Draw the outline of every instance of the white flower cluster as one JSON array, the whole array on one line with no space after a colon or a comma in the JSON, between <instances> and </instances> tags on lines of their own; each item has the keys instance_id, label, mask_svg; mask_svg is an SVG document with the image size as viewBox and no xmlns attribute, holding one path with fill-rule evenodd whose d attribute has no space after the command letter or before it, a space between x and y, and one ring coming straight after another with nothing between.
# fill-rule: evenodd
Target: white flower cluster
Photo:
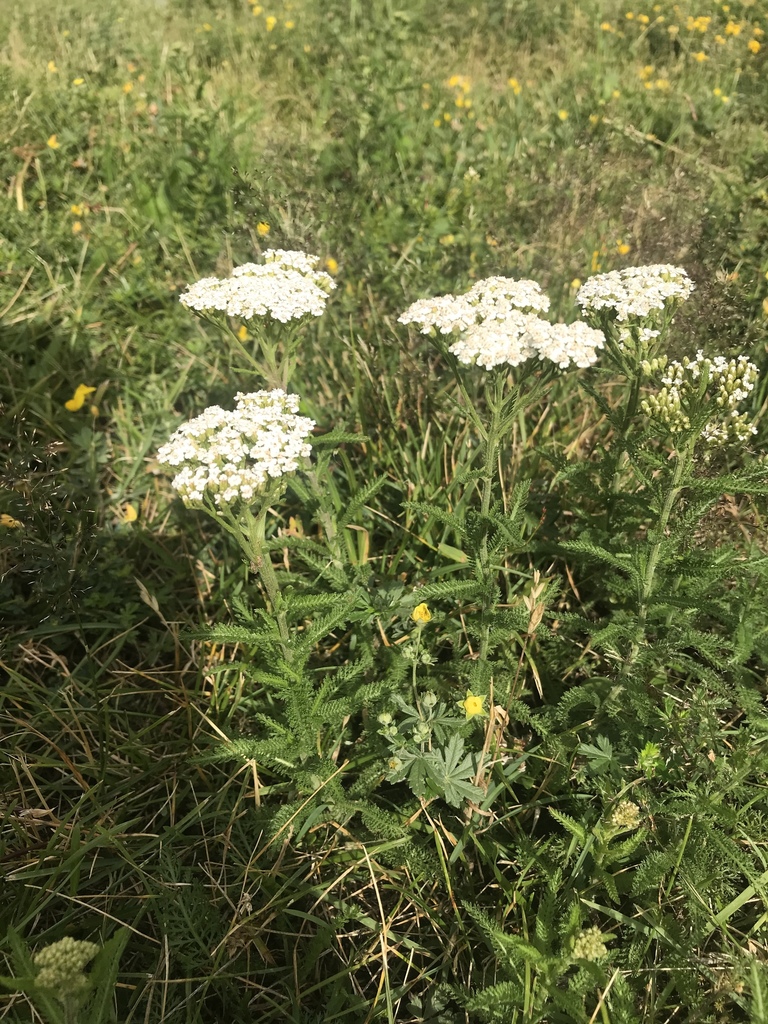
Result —
<instances>
[{"instance_id":1,"label":"white flower cluster","mask_svg":"<svg viewBox=\"0 0 768 1024\"><path fill-rule=\"evenodd\" d=\"M625 269L592 276L578 290L576 300L585 312L597 312L604 309L614 310L617 321L626 321L633 317L647 318L653 311L664 309L671 300L677 302L686 300L695 287L684 269L670 265L652 265Z\"/></svg>"},{"instance_id":2,"label":"white flower cluster","mask_svg":"<svg viewBox=\"0 0 768 1024\"><path fill-rule=\"evenodd\" d=\"M427 334L434 328L444 334L460 331L489 322L503 321L513 313L522 310L547 311L551 302L536 282L529 280L517 280L501 277L492 277L478 282L467 292L460 296L448 295L415 301L398 319L398 323L418 325L422 333Z\"/></svg>"},{"instance_id":3,"label":"white flower cluster","mask_svg":"<svg viewBox=\"0 0 768 1024\"><path fill-rule=\"evenodd\" d=\"M596 961L607 955L608 951L605 940L606 938L596 925L580 932L574 943L572 955L575 959L582 959L592 961Z\"/></svg>"},{"instance_id":4,"label":"white flower cluster","mask_svg":"<svg viewBox=\"0 0 768 1024\"><path fill-rule=\"evenodd\" d=\"M237 501L251 503L267 481L297 470L300 459L309 456L312 447L307 440L315 424L313 420L298 415L299 397L278 389L247 394L237 393L235 411L228 411L216 406L209 407L201 415L181 426L159 450L157 456L159 463L175 470L181 468L171 483L186 505L202 502L205 492L220 506Z\"/></svg>"},{"instance_id":5,"label":"white flower cluster","mask_svg":"<svg viewBox=\"0 0 768 1024\"><path fill-rule=\"evenodd\" d=\"M458 296L449 295L416 301L397 321L405 324L416 323L424 334L436 329L445 335L457 332L462 336L448 348L464 364L481 366L489 370L503 364L516 366L532 358L549 359L564 369L572 364L583 367L591 365L597 358L597 349L603 347L605 338L602 333L580 322L568 325L550 323L535 315L535 311L546 312L551 302L535 281L493 277L478 282L465 294Z\"/></svg>"},{"instance_id":6,"label":"white flower cluster","mask_svg":"<svg viewBox=\"0 0 768 1024\"><path fill-rule=\"evenodd\" d=\"M91 942L76 940L70 937L66 937L45 947L34 955L34 963L37 969L36 982L42 988L50 989L64 997L76 995L85 990L88 983L86 976L82 974L83 968L99 953L99 947Z\"/></svg>"},{"instance_id":7,"label":"white flower cluster","mask_svg":"<svg viewBox=\"0 0 768 1024\"><path fill-rule=\"evenodd\" d=\"M707 358L700 349L695 358L670 363L661 381L663 386L659 392L644 399L641 406L645 413L663 423L673 432L691 429L691 417L699 409L714 404L718 410L703 427L700 435L709 443L724 443L730 440L746 441L756 430L746 413L738 413L737 406L753 391L758 375L758 368L745 357L728 360L722 356Z\"/></svg>"},{"instance_id":8,"label":"white flower cluster","mask_svg":"<svg viewBox=\"0 0 768 1024\"><path fill-rule=\"evenodd\" d=\"M180 298L183 305L199 312L220 312L245 320L268 315L283 323L308 315L319 316L324 312L329 293L336 287L332 277L316 268L320 258L302 252L282 250L267 250L264 254L264 264L248 263L234 270L231 277L224 279L212 277L204 278L192 285Z\"/></svg>"},{"instance_id":9,"label":"white flower cluster","mask_svg":"<svg viewBox=\"0 0 768 1024\"><path fill-rule=\"evenodd\" d=\"M580 322L569 324L552 324L534 315L512 310L504 320L487 322L470 328L449 349L464 365L478 365L489 370L503 364L516 366L531 358L548 359L565 369L572 364L585 368L597 360L597 349L604 346L604 334Z\"/></svg>"}]
</instances>

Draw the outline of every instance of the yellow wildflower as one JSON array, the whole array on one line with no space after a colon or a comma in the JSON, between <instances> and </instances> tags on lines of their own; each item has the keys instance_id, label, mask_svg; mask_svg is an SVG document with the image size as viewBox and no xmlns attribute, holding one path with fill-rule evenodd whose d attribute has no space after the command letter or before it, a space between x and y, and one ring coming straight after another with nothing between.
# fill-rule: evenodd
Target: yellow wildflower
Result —
<instances>
[{"instance_id":1,"label":"yellow wildflower","mask_svg":"<svg viewBox=\"0 0 768 1024\"><path fill-rule=\"evenodd\" d=\"M607 32L613 32L615 31L613 27L610 22L604 21L599 26L602 31Z\"/></svg>"},{"instance_id":2,"label":"yellow wildflower","mask_svg":"<svg viewBox=\"0 0 768 1024\"><path fill-rule=\"evenodd\" d=\"M455 235L450 233L439 237L438 241L441 245L448 246L455 244Z\"/></svg>"},{"instance_id":3,"label":"yellow wildflower","mask_svg":"<svg viewBox=\"0 0 768 1024\"><path fill-rule=\"evenodd\" d=\"M272 32L277 24L277 17L271 16L267 16L265 24L267 32Z\"/></svg>"},{"instance_id":4,"label":"yellow wildflower","mask_svg":"<svg viewBox=\"0 0 768 1024\"><path fill-rule=\"evenodd\" d=\"M78 78L73 79L72 84L77 87L81 86L84 84L85 80L81 77L76 77Z\"/></svg>"},{"instance_id":5,"label":"yellow wildflower","mask_svg":"<svg viewBox=\"0 0 768 1024\"><path fill-rule=\"evenodd\" d=\"M762 38L765 34L764 30L759 27L755 26L753 29L753 36L757 38Z\"/></svg>"},{"instance_id":6,"label":"yellow wildflower","mask_svg":"<svg viewBox=\"0 0 768 1024\"><path fill-rule=\"evenodd\" d=\"M735 36L741 33L741 25L730 20L725 27L725 32L726 36L730 35Z\"/></svg>"},{"instance_id":7,"label":"yellow wildflower","mask_svg":"<svg viewBox=\"0 0 768 1024\"><path fill-rule=\"evenodd\" d=\"M83 406L87 396L96 391L95 387L80 384L77 387L72 398L63 404L68 411L75 412L80 410Z\"/></svg>"},{"instance_id":8,"label":"yellow wildflower","mask_svg":"<svg viewBox=\"0 0 768 1024\"><path fill-rule=\"evenodd\" d=\"M748 42L747 47L751 53L756 54L760 51L761 45L757 39L752 39Z\"/></svg>"},{"instance_id":9,"label":"yellow wildflower","mask_svg":"<svg viewBox=\"0 0 768 1024\"><path fill-rule=\"evenodd\" d=\"M443 123L441 119L438 118L433 120L433 126L436 127L440 127Z\"/></svg>"},{"instance_id":10,"label":"yellow wildflower","mask_svg":"<svg viewBox=\"0 0 768 1024\"><path fill-rule=\"evenodd\" d=\"M518 80L514 77L510 77L507 83L510 89L513 91L514 95L519 95L522 88Z\"/></svg>"},{"instance_id":11,"label":"yellow wildflower","mask_svg":"<svg viewBox=\"0 0 768 1024\"><path fill-rule=\"evenodd\" d=\"M768 298L764 298L762 303L762 307L763 313L767 318L768 316Z\"/></svg>"},{"instance_id":12,"label":"yellow wildflower","mask_svg":"<svg viewBox=\"0 0 768 1024\"><path fill-rule=\"evenodd\" d=\"M421 603L412 610L411 619L418 624L424 624L429 622L432 618L431 611L426 603Z\"/></svg>"},{"instance_id":13,"label":"yellow wildflower","mask_svg":"<svg viewBox=\"0 0 768 1024\"><path fill-rule=\"evenodd\" d=\"M616 250L619 255L625 255L630 252L631 248L629 244L624 242L623 240L619 239L616 243Z\"/></svg>"},{"instance_id":14,"label":"yellow wildflower","mask_svg":"<svg viewBox=\"0 0 768 1024\"><path fill-rule=\"evenodd\" d=\"M628 20L633 20L635 16L633 12L629 11L630 12L626 12L625 17Z\"/></svg>"},{"instance_id":15,"label":"yellow wildflower","mask_svg":"<svg viewBox=\"0 0 768 1024\"><path fill-rule=\"evenodd\" d=\"M332 257L327 257L325 260L325 266L330 274L335 275L338 271L338 264L336 260Z\"/></svg>"},{"instance_id":16,"label":"yellow wildflower","mask_svg":"<svg viewBox=\"0 0 768 1024\"><path fill-rule=\"evenodd\" d=\"M575 278L571 281L570 286L571 290L576 291L581 287L582 283L581 279Z\"/></svg>"},{"instance_id":17,"label":"yellow wildflower","mask_svg":"<svg viewBox=\"0 0 768 1024\"><path fill-rule=\"evenodd\" d=\"M269 235L271 229L269 224L265 222L259 222L256 228L257 232L261 237L265 237Z\"/></svg>"},{"instance_id":18,"label":"yellow wildflower","mask_svg":"<svg viewBox=\"0 0 768 1024\"><path fill-rule=\"evenodd\" d=\"M253 15L258 17L259 16L263 13L263 8L257 5L253 7L252 11Z\"/></svg>"},{"instance_id":19,"label":"yellow wildflower","mask_svg":"<svg viewBox=\"0 0 768 1024\"><path fill-rule=\"evenodd\" d=\"M713 89L713 96L718 97L722 96L722 90L718 87L717 87Z\"/></svg>"},{"instance_id":20,"label":"yellow wildflower","mask_svg":"<svg viewBox=\"0 0 768 1024\"><path fill-rule=\"evenodd\" d=\"M60 144L57 139L57 134L52 134L47 141L47 146L52 149L56 149L60 148Z\"/></svg>"},{"instance_id":21,"label":"yellow wildflower","mask_svg":"<svg viewBox=\"0 0 768 1024\"><path fill-rule=\"evenodd\" d=\"M19 521L8 514L2 513L4 514L0 514L0 526L10 529L18 529L24 525Z\"/></svg>"},{"instance_id":22,"label":"yellow wildflower","mask_svg":"<svg viewBox=\"0 0 768 1024\"><path fill-rule=\"evenodd\" d=\"M719 45L725 45L726 39L722 35L718 34L714 36L714 41Z\"/></svg>"},{"instance_id":23,"label":"yellow wildflower","mask_svg":"<svg viewBox=\"0 0 768 1024\"><path fill-rule=\"evenodd\" d=\"M49 73L57 73L58 69L54 61L50 60L47 65L47 69Z\"/></svg>"},{"instance_id":24,"label":"yellow wildflower","mask_svg":"<svg viewBox=\"0 0 768 1024\"><path fill-rule=\"evenodd\" d=\"M620 98L621 94L620 90L616 89L614 89L611 95L613 99L617 99Z\"/></svg>"},{"instance_id":25,"label":"yellow wildflower","mask_svg":"<svg viewBox=\"0 0 768 1024\"><path fill-rule=\"evenodd\" d=\"M566 121L569 116L569 112L563 109L559 109L557 114L558 118L562 121Z\"/></svg>"},{"instance_id":26,"label":"yellow wildflower","mask_svg":"<svg viewBox=\"0 0 768 1024\"><path fill-rule=\"evenodd\" d=\"M673 37L677 36L679 33L679 27L676 25L670 24L667 29L668 34Z\"/></svg>"},{"instance_id":27,"label":"yellow wildflower","mask_svg":"<svg viewBox=\"0 0 768 1024\"><path fill-rule=\"evenodd\" d=\"M654 71L654 66L650 65L645 65L639 72L639 77L644 81L649 79L653 75Z\"/></svg>"},{"instance_id":28,"label":"yellow wildflower","mask_svg":"<svg viewBox=\"0 0 768 1024\"><path fill-rule=\"evenodd\" d=\"M128 94L133 91L134 86L131 81L128 81L123 84L122 89L123 93Z\"/></svg>"},{"instance_id":29,"label":"yellow wildflower","mask_svg":"<svg viewBox=\"0 0 768 1024\"><path fill-rule=\"evenodd\" d=\"M670 87L670 83L668 79L660 78L655 81L655 88L664 91L668 90Z\"/></svg>"},{"instance_id":30,"label":"yellow wildflower","mask_svg":"<svg viewBox=\"0 0 768 1024\"><path fill-rule=\"evenodd\" d=\"M309 54L311 51L311 47L308 43L303 46L303 50L305 54Z\"/></svg>"},{"instance_id":31,"label":"yellow wildflower","mask_svg":"<svg viewBox=\"0 0 768 1024\"><path fill-rule=\"evenodd\" d=\"M207 23L204 23L202 27L204 31L208 32L212 31L212 28L211 24L206 22Z\"/></svg>"},{"instance_id":32,"label":"yellow wildflower","mask_svg":"<svg viewBox=\"0 0 768 1024\"><path fill-rule=\"evenodd\" d=\"M126 503L122 509L122 520L127 523L132 523L136 521L138 517L138 512L135 506L131 503Z\"/></svg>"},{"instance_id":33,"label":"yellow wildflower","mask_svg":"<svg viewBox=\"0 0 768 1024\"><path fill-rule=\"evenodd\" d=\"M693 54L693 57L697 62L702 63L709 59L707 54L702 51L700 51Z\"/></svg>"},{"instance_id":34,"label":"yellow wildflower","mask_svg":"<svg viewBox=\"0 0 768 1024\"><path fill-rule=\"evenodd\" d=\"M70 208L71 213L76 216L82 216L84 212L84 208L79 204L73 204Z\"/></svg>"},{"instance_id":35,"label":"yellow wildflower","mask_svg":"<svg viewBox=\"0 0 768 1024\"><path fill-rule=\"evenodd\" d=\"M599 123L600 119L600 115L596 114L590 114L589 117L590 124L595 125Z\"/></svg>"},{"instance_id":36,"label":"yellow wildflower","mask_svg":"<svg viewBox=\"0 0 768 1024\"><path fill-rule=\"evenodd\" d=\"M237 336L240 342L246 342L249 338L249 334L246 325L241 325L237 332Z\"/></svg>"},{"instance_id":37,"label":"yellow wildflower","mask_svg":"<svg viewBox=\"0 0 768 1024\"><path fill-rule=\"evenodd\" d=\"M465 700L457 703L464 710L467 720L477 715L483 715L485 712L484 706L485 700L485 696L475 695L468 688Z\"/></svg>"},{"instance_id":38,"label":"yellow wildflower","mask_svg":"<svg viewBox=\"0 0 768 1024\"><path fill-rule=\"evenodd\" d=\"M637 20L644 25L648 25L650 21L649 15L641 14L637 16Z\"/></svg>"},{"instance_id":39,"label":"yellow wildflower","mask_svg":"<svg viewBox=\"0 0 768 1024\"><path fill-rule=\"evenodd\" d=\"M284 23L284 27L288 30L292 30L295 26L295 22L292 20L288 20Z\"/></svg>"},{"instance_id":40,"label":"yellow wildflower","mask_svg":"<svg viewBox=\"0 0 768 1024\"><path fill-rule=\"evenodd\" d=\"M73 234L79 234L82 230L83 225L81 221L77 220L72 223L71 230Z\"/></svg>"}]
</instances>

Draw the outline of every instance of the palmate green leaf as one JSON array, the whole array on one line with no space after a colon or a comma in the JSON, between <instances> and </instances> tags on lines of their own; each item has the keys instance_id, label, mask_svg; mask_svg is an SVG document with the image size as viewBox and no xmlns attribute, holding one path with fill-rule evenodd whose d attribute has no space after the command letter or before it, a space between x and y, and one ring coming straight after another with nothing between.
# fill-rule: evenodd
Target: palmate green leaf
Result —
<instances>
[{"instance_id":1,"label":"palmate green leaf","mask_svg":"<svg viewBox=\"0 0 768 1024\"><path fill-rule=\"evenodd\" d=\"M458 807L464 800L479 801L483 795L483 790L468 781L476 773L475 760L471 754L464 755L464 738L455 733L444 750L436 749L429 752L424 758L429 781L434 792L445 799L451 806Z\"/></svg>"}]
</instances>

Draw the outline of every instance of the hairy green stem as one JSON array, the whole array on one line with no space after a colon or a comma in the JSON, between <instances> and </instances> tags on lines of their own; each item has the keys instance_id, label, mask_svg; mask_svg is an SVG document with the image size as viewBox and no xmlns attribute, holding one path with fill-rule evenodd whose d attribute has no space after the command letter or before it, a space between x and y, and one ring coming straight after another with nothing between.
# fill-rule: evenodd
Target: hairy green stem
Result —
<instances>
[{"instance_id":1,"label":"hairy green stem","mask_svg":"<svg viewBox=\"0 0 768 1024\"><path fill-rule=\"evenodd\" d=\"M624 676L636 659L644 636L650 599L652 595L655 576L662 550L666 531L672 513L681 493L691 462L696 438L695 434L683 447L675 452L676 457L675 470L663 503L655 532L655 539L650 550L638 596L637 625L636 633L622 671Z\"/></svg>"},{"instance_id":2,"label":"hairy green stem","mask_svg":"<svg viewBox=\"0 0 768 1024\"><path fill-rule=\"evenodd\" d=\"M503 400L504 376L497 372L486 391L491 412L491 419L485 441L484 463L482 477L481 515L484 519L489 515L493 493L503 417ZM490 565L488 547L487 524L484 523L482 540L478 559L482 575L484 587L482 610L482 628L479 658L480 663L486 662L490 641L490 619L489 614L491 606Z\"/></svg>"},{"instance_id":3,"label":"hairy green stem","mask_svg":"<svg viewBox=\"0 0 768 1024\"><path fill-rule=\"evenodd\" d=\"M269 552L265 550L265 526L267 510L266 504L257 517L248 508L243 515L247 532L244 538L244 548L252 561L266 590L272 610L275 616L280 634L283 651L286 661L291 661L290 633L279 585Z\"/></svg>"}]
</instances>

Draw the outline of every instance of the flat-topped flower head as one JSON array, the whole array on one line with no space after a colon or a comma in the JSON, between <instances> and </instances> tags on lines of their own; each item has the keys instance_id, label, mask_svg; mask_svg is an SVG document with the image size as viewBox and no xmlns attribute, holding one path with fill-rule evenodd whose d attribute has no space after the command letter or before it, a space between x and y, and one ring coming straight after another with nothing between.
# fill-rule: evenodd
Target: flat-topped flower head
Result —
<instances>
[{"instance_id":1,"label":"flat-topped flower head","mask_svg":"<svg viewBox=\"0 0 768 1024\"><path fill-rule=\"evenodd\" d=\"M552 324L534 315L512 310L504 320L491 321L470 328L448 349L465 365L477 365L490 370L502 365L517 366L530 359L549 360L564 369L571 366L586 367L592 365L597 360L597 350L604 346L603 333L581 322L569 324Z\"/></svg>"},{"instance_id":2,"label":"flat-topped flower head","mask_svg":"<svg viewBox=\"0 0 768 1024\"><path fill-rule=\"evenodd\" d=\"M212 277L204 278L192 285L180 299L183 305L198 312L221 313L243 319L267 316L284 323L307 316L320 316L324 312L329 293L336 287L330 275L316 269L319 257L300 252L280 250L266 250L264 264L248 263L235 269L229 278L221 279Z\"/></svg>"},{"instance_id":3,"label":"flat-topped flower head","mask_svg":"<svg viewBox=\"0 0 768 1024\"><path fill-rule=\"evenodd\" d=\"M682 268L670 265L639 266L592 276L577 290L576 301L586 313L598 313L604 309L615 314L615 320L624 322L632 318L644 318L675 303L683 302L695 288L686 271Z\"/></svg>"},{"instance_id":4,"label":"flat-topped flower head","mask_svg":"<svg viewBox=\"0 0 768 1024\"><path fill-rule=\"evenodd\" d=\"M425 335L434 329L443 334L464 331L473 326L480 326L489 321L502 321L515 311L547 311L551 302L536 282L529 280L518 280L498 276L479 281L467 292L459 296L449 295L417 300L397 319L399 323L408 324L415 323Z\"/></svg>"},{"instance_id":5,"label":"flat-topped flower head","mask_svg":"<svg viewBox=\"0 0 768 1024\"><path fill-rule=\"evenodd\" d=\"M201 504L206 496L219 506L240 502L251 504L269 482L297 469L302 459L309 456L311 448L308 438L315 424L311 419L298 415L299 397L277 389L237 395L235 411L229 411L216 406L209 407L199 416L181 426L159 450L157 457L161 465L178 471L171 484L187 506Z\"/></svg>"}]
</instances>

